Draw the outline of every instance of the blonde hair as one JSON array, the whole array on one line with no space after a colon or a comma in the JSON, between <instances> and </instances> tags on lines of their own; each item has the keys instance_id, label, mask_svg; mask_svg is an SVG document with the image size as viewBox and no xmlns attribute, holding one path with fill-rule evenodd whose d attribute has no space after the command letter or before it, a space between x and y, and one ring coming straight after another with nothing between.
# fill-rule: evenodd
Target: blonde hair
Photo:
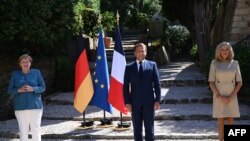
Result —
<instances>
[{"instance_id":1,"label":"blonde hair","mask_svg":"<svg viewBox=\"0 0 250 141\"><path fill-rule=\"evenodd\" d=\"M20 64L21 60L26 59L30 59L28 60L32 63L33 60L31 56L27 54L24 54L20 56L18 60L18 64Z\"/></svg>"},{"instance_id":2,"label":"blonde hair","mask_svg":"<svg viewBox=\"0 0 250 141\"><path fill-rule=\"evenodd\" d=\"M233 48L232 47L230 43L226 42L221 42L221 43L217 45L215 53L215 60L218 61L223 61L223 59L221 55L221 50L223 46L226 46L229 50L229 55L227 59L226 60L226 61L230 61L233 60L234 56Z\"/></svg>"},{"instance_id":3,"label":"blonde hair","mask_svg":"<svg viewBox=\"0 0 250 141\"><path fill-rule=\"evenodd\" d=\"M134 50L135 52L137 48L140 47L144 47L147 52L147 48L145 44L143 43L138 43L134 45Z\"/></svg>"}]
</instances>

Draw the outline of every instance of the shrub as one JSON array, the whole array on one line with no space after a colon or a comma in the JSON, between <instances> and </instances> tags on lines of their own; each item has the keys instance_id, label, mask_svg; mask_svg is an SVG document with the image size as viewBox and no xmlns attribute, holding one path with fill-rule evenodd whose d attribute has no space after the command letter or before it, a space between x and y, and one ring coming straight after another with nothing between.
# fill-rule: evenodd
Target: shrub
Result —
<instances>
[{"instance_id":1,"label":"shrub","mask_svg":"<svg viewBox=\"0 0 250 141\"><path fill-rule=\"evenodd\" d=\"M193 60L198 61L199 57L198 48L197 44L193 44L192 47L189 52L191 57Z\"/></svg>"},{"instance_id":2,"label":"shrub","mask_svg":"<svg viewBox=\"0 0 250 141\"><path fill-rule=\"evenodd\" d=\"M83 28L84 34L88 35L92 37L95 37L98 32L99 16L98 10L97 12L96 10L89 8L85 8L87 9L84 9L82 13L80 14L82 14L83 24Z\"/></svg>"},{"instance_id":3,"label":"shrub","mask_svg":"<svg viewBox=\"0 0 250 141\"><path fill-rule=\"evenodd\" d=\"M9 0L4 0L0 2L0 13L5 13L0 15L0 44L3 44L0 47L5 48L11 49L10 53L13 49L15 52L24 50L26 49L34 53L43 54L50 53L51 51L55 51L55 46L60 46L65 44L70 35L70 28L72 20L72 2L67 0L48 0L44 1L28 0L15 0L7 1Z\"/></svg>"},{"instance_id":4,"label":"shrub","mask_svg":"<svg viewBox=\"0 0 250 141\"><path fill-rule=\"evenodd\" d=\"M149 17L151 16L145 13L139 12L130 12L133 14L128 15L126 21L126 26L127 26L132 29L139 29L142 33L146 31L144 30L148 27Z\"/></svg>"},{"instance_id":5,"label":"shrub","mask_svg":"<svg viewBox=\"0 0 250 141\"><path fill-rule=\"evenodd\" d=\"M106 33L111 32L114 30L116 23L116 17L113 12L105 11L105 12L101 14L101 22L103 29Z\"/></svg>"},{"instance_id":6,"label":"shrub","mask_svg":"<svg viewBox=\"0 0 250 141\"><path fill-rule=\"evenodd\" d=\"M186 27L184 26L179 25L175 25L173 26L169 26L165 32L165 33L169 35L167 35L167 40L166 38L168 45L169 43L168 49L170 52L172 57L177 56L185 52L186 50L188 41L190 38L190 33Z\"/></svg>"}]
</instances>

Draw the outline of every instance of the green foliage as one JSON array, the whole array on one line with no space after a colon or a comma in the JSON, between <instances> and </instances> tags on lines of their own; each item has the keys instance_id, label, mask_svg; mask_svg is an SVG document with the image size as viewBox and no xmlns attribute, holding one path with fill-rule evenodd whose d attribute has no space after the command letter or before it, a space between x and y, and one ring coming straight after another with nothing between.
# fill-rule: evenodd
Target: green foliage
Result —
<instances>
[{"instance_id":1,"label":"green foliage","mask_svg":"<svg viewBox=\"0 0 250 141\"><path fill-rule=\"evenodd\" d=\"M101 13L101 23L104 31L106 31L110 32L114 30L116 23L116 17L114 13L112 12L106 11L103 13Z\"/></svg>"},{"instance_id":2,"label":"green foliage","mask_svg":"<svg viewBox=\"0 0 250 141\"><path fill-rule=\"evenodd\" d=\"M73 12L74 14L72 26L72 32L74 36L76 36L80 34L82 32L83 28L83 23L82 14L80 14L84 11L85 7L85 6L82 1L79 1L75 3L73 7Z\"/></svg>"},{"instance_id":3,"label":"green foliage","mask_svg":"<svg viewBox=\"0 0 250 141\"><path fill-rule=\"evenodd\" d=\"M83 4L88 8L90 8L96 11L98 11L100 8L100 0L79 0L83 2L81 3L85 3Z\"/></svg>"},{"instance_id":4,"label":"green foliage","mask_svg":"<svg viewBox=\"0 0 250 141\"><path fill-rule=\"evenodd\" d=\"M212 3L212 16L211 25L213 25L216 19L216 18L218 15L220 8L221 4L222 6L223 0L213 0Z\"/></svg>"},{"instance_id":5,"label":"green foliage","mask_svg":"<svg viewBox=\"0 0 250 141\"><path fill-rule=\"evenodd\" d=\"M67 0L45 0L41 1L31 0L2 0L0 3L0 13L5 13L0 16L0 44L4 47L14 46L16 48L24 48L18 50L33 48L32 52L33 51L42 52L50 51L58 42L63 44L65 43L60 41L66 41L66 40L70 34L69 29L72 21L71 16L72 6L72 2ZM47 48L45 49L40 49L42 47Z\"/></svg>"},{"instance_id":6,"label":"green foliage","mask_svg":"<svg viewBox=\"0 0 250 141\"><path fill-rule=\"evenodd\" d=\"M190 33L186 27L184 26L179 25L175 25L173 26L169 26L166 32L168 32L165 34L168 34L168 38L166 39L169 44L169 49L172 55L172 56L181 55L179 54L183 53L184 48L186 47L186 42L187 44L188 39L190 39Z\"/></svg>"},{"instance_id":7,"label":"green foliage","mask_svg":"<svg viewBox=\"0 0 250 141\"><path fill-rule=\"evenodd\" d=\"M95 37L98 32L98 25L100 24L99 21L99 15L98 11L93 10L95 9L85 8L87 9L84 9L82 13L80 14L82 14L83 24L83 28L84 34L86 34L92 37Z\"/></svg>"},{"instance_id":8,"label":"green foliage","mask_svg":"<svg viewBox=\"0 0 250 141\"><path fill-rule=\"evenodd\" d=\"M146 26L148 25L148 19L152 16L157 13L160 13L161 9L160 1L158 0L149 0L137 1L133 1L113 0L102 0L101 3L100 8L101 6L101 11L112 11L116 12L118 10L120 17L120 25L124 25L131 28L142 29ZM143 27L140 26L142 25Z\"/></svg>"},{"instance_id":9,"label":"green foliage","mask_svg":"<svg viewBox=\"0 0 250 141\"><path fill-rule=\"evenodd\" d=\"M138 29L142 31L146 30L144 29L148 27L148 24L150 16L145 13L140 12L136 12L138 13L131 14L127 16L126 22L126 26L127 26L132 29Z\"/></svg>"},{"instance_id":10,"label":"green foliage","mask_svg":"<svg viewBox=\"0 0 250 141\"><path fill-rule=\"evenodd\" d=\"M191 56L194 60L196 60L200 57L198 57L199 55L198 51L198 47L197 44L193 44L192 47L189 52Z\"/></svg>"},{"instance_id":11,"label":"green foliage","mask_svg":"<svg viewBox=\"0 0 250 141\"><path fill-rule=\"evenodd\" d=\"M89 36L94 37L98 30L99 14L99 10L100 4L99 0L77 0L77 1L74 5L74 10L73 8L74 16L73 20L72 29L73 35L77 36L78 35L81 33L83 33Z\"/></svg>"},{"instance_id":12,"label":"green foliage","mask_svg":"<svg viewBox=\"0 0 250 141\"><path fill-rule=\"evenodd\" d=\"M153 15L157 13L160 13L161 12L161 8L160 1L158 0L144 0L144 4L142 8L141 12L146 13L148 15Z\"/></svg>"}]
</instances>

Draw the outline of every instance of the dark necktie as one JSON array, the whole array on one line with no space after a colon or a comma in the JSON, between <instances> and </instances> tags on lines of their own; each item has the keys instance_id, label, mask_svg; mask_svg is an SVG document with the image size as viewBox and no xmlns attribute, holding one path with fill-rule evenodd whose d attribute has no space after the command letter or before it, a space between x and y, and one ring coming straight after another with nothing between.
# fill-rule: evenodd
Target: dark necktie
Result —
<instances>
[{"instance_id":1,"label":"dark necktie","mask_svg":"<svg viewBox=\"0 0 250 141\"><path fill-rule=\"evenodd\" d=\"M139 78L142 79L143 77L143 69L142 62L139 62Z\"/></svg>"}]
</instances>

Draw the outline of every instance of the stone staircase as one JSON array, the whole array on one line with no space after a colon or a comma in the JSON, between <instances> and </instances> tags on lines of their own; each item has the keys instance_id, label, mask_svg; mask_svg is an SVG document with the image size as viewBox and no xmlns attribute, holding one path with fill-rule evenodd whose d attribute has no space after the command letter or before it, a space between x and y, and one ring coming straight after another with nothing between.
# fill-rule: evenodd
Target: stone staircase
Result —
<instances>
[{"instance_id":1,"label":"stone staircase","mask_svg":"<svg viewBox=\"0 0 250 141\"><path fill-rule=\"evenodd\" d=\"M130 62L134 60L134 45L137 41L138 43L138 35L137 31L123 30L122 30L121 34L121 38L124 52L126 59L127 62ZM114 45L114 41L113 41L110 48L108 49L106 49L107 60L108 62L112 62L113 53Z\"/></svg>"},{"instance_id":2,"label":"stone staircase","mask_svg":"<svg viewBox=\"0 0 250 141\"><path fill-rule=\"evenodd\" d=\"M134 45L138 40L138 35L137 31L123 30L121 33L122 44L123 46L124 54L126 58L126 62L128 63L134 61ZM113 43L112 41L110 48L106 48L106 53L108 64L109 73L111 73L111 68L113 56L115 42L113 39ZM89 62L90 68L93 73L95 62Z\"/></svg>"}]
</instances>

